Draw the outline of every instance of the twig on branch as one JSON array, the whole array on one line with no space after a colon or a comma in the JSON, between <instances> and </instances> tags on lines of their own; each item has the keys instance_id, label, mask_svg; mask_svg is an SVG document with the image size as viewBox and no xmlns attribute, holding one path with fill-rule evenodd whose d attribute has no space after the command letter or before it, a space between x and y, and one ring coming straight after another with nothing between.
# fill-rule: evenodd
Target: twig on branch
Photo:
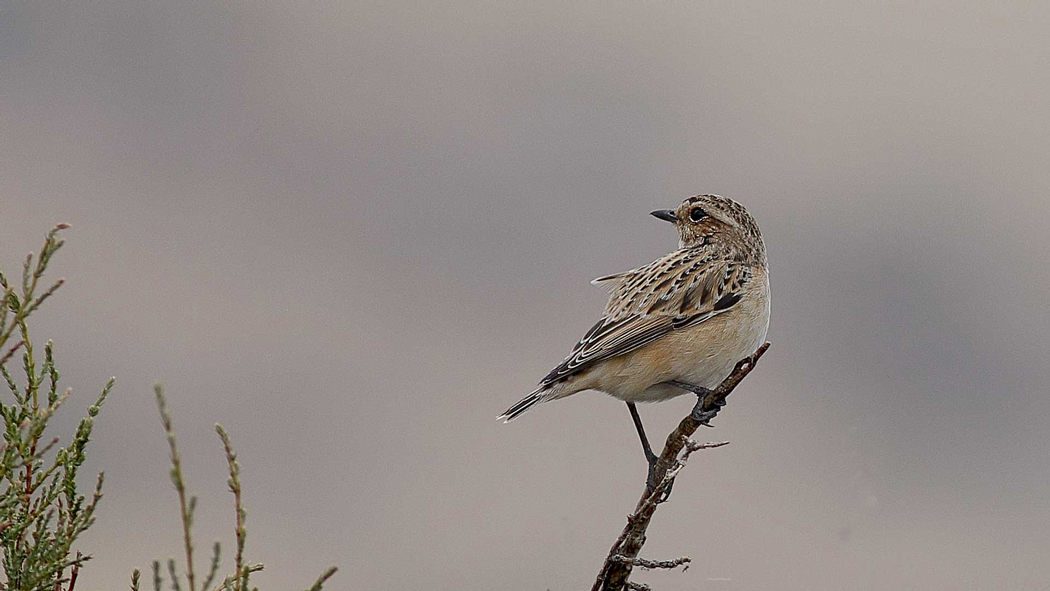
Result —
<instances>
[{"instance_id":1,"label":"twig on branch","mask_svg":"<svg viewBox=\"0 0 1050 591\"><path fill-rule=\"evenodd\" d=\"M1 359L0 357L0 366L6 364L9 359L25 344L25 340L21 340L10 348L6 354L5 353Z\"/></svg>"},{"instance_id":2,"label":"twig on branch","mask_svg":"<svg viewBox=\"0 0 1050 591\"><path fill-rule=\"evenodd\" d=\"M687 557L681 557L673 560L657 561L640 558L628 558L618 554L613 557L613 561L619 563L628 563L641 568L649 570L656 569L673 569L679 566L686 565L691 562L691 558ZM688 570L687 566L682 570Z\"/></svg>"},{"instance_id":3,"label":"twig on branch","mask_svg":"<svg viewBox=\"0 0 1050 591\"><path fill-rule=\"evenodd\" d=\"M68 586L66 591L73 591L75 587L82 562L82 554L78 550L77 555L77 562L73 566L70 577Z\"/></svg>"},{"instance_id":4,"label":"twig on branch","mask_svg":"<svg viewBox=\"0 0 1050 591\"><path fill-rule=\"evenodd\" d=\"M655 471L657 486L650 492L644 492L633 513L627 517L627 523L606 557L591 591L622 591L625 587L629 589L645 589L643 585L627 582L634 565L642 566L637 557L646 539L645 534L657 506L674 479L683 468L690 454L695 451L726 445L728 442L701 444L689 440L701 423L688 414L667 438L664 448L656 464ZM733 371L721 384L704 397L701 410L705 412L715 409L755 367L758 361L771 345L767 341L754 354L738 362Z\"/></svg>"}]
</instances>

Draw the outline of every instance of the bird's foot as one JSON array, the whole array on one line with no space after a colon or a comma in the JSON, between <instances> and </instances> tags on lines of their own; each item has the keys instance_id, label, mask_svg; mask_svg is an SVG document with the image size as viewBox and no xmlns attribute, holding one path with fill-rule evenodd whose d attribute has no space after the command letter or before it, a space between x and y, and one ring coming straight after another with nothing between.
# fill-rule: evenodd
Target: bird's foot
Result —
<instances>
[{"instance_id":1,"label":"bird's foot","mask_svg":"<svg viewBox=\"0 0 1050 591\"><path fill-rule=\"evenodd\" d=\"M703 411L702 409L704 398L700 396L690 415L691 417L702 425L709 427L711 427L710 422L726 404L725 400L717 401L715 408L708 411Z\"/></svg>"},{"instance_id":2,"label":"bird's foot","mask_svg":"<svg viewBox=\"0 0 1050 591\"><path fill-rule=\"evenodd\" d=\"M656 488L661 482L663 477L657 480L656 467L657 463L655 457L649 464L647 483L647 494L652 495ZM662 503L667 501L670 495L674 482L673 477L662 492L661 497L655 502Z\"/></svg>"},{"instance_id":3,"label":"bird's foot","mask_svg":"<svg viewBox=\"0 0 1050 591\"><path fill-rule=\"evenodd\" d=\"M649 477L646 481L646 492L651 495L661 481L664 481L663 477L656 481L656 462L649 463ZM655 501L658 503L666 503L671 496L671 489L674 485L674 479L671 480L660 494L660 498Z\"/></svg>"},{"instance_id":4,"label":"bird's foot","mask_svg":"<svg viewBox=\"0 0 1050 591\"><path fill-rule=\"evenodd\" d=\"M707 395L712 391L703 387L677 381L669 381L670 384L696 394L698 398L697 402L689 416L704 426L711 427L710 422L725 405L725 399L716 403L716 408L708 411L703 411L703 403Z\"/></svg>"}]
</instances>

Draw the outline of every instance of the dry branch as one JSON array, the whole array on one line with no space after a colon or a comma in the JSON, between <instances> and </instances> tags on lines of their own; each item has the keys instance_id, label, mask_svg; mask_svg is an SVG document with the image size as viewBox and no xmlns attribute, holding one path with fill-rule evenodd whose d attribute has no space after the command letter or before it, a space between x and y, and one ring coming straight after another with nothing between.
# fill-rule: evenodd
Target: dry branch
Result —
<instances>
[{"instance_id":1,"label":"dry branch","mask_svg":"<svg viewBox=\"0 0 1050 591\"><path fill-rule=\"evenodd\" d=\"M646 570L659 569L673 569L679 566L686 565L691 562L691 558L687 557L681 557L673 560L657 561L640 558L631 559L618 554L613 557L614 562L623 563L628 563ZM689 567L687 566L682 570L685 570Z\"/></svg>"},{"instance_id":2,"label":"dry branch","mask_svg":"<svg viewBox=\"0 0 1050 591\"><path fill-rule=\"evenodd\" d=\"M628 583L628 579L635 565L643 567L648 564L685 564L689 558L681 558L674 561L644 561L637 558L646 539L645 534L659 501L670 486L675 477L683 469L690 454L694 451L722 446L728 443L698 444L689 439L702 424L688 414L667 438L664 448L656 464L655 473L657 485L652 491L644 492L633 513L627 517L627 523L606 557L591 591L620 591L626 587L640 589L646 586ZM755 367L758 361L770 346L767 341L752 355L738 362L733 371L720 385L705 396L702 405L703 412L715 409Z\"/></svg>"}]
</instances>

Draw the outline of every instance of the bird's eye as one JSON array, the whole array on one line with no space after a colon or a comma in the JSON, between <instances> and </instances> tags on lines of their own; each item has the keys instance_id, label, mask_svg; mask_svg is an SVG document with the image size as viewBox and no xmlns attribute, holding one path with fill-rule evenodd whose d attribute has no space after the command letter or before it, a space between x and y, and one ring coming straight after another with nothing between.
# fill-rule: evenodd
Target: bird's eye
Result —
<instances>
[{"instance_id":1,"label":"bird's eye","mask_svg":"<svg viewBox=\"0 0 1050 591\"><path fill-rule=\"evenodd\" d=\"M708 215L699 207L692 210L689 215L690 220L694 222L698 222L702 219Z\"/></svg>"}]
</instances>

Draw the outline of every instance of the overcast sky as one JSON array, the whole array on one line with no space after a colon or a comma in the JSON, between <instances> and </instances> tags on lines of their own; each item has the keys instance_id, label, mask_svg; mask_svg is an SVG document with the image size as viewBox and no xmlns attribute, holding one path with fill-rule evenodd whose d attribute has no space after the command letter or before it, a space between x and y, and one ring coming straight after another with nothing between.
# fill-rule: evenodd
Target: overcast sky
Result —
<instances>
[{"instance_id":1,"label":"overcast sky","mask_svg":"<svg viewBox=\"0 0 1050 591\"><path fill-rule=\"evenodd\" d=\"M233 511L214 422L225 424L242 459L251 560L265 563L260 589L304 588L330 563L340 567L331 589L578 589L587 587L643 487L645 465L624 404L594 392L539 407L508 426L494 417L531 389L597 318L606 297L589 279L646 263L677 245L672 228L646 215L697 193L721 193L744 203L763 229L771 264L773 348L703 437L733 442L694 458L654 520L644 557L697 556L688 572L638 574L660 591L1044 589L1050 586L1050 369L1043 344L1050 329L1050 9L1039 3L741 3L719 2L573 3L361 2L299 4L230 1L217 3L5 2L0 6L0 265L11 274L55 222L73 224L52 271L69 282L33 319L39 339L53 338L63 381L75 394L54 425L65 440L108 376L119 378L89 450L90 469L107 471L106 496L82 547L96 556L78 580L78 591L124 589L131 569L180 552L177 506L150 387L159 379L168 389L190 485L200 496L198 562L220 535L232 556ZM661 439L693 403L684 398L640 410L654 439Z\"/></svg>"}]
</instances>

